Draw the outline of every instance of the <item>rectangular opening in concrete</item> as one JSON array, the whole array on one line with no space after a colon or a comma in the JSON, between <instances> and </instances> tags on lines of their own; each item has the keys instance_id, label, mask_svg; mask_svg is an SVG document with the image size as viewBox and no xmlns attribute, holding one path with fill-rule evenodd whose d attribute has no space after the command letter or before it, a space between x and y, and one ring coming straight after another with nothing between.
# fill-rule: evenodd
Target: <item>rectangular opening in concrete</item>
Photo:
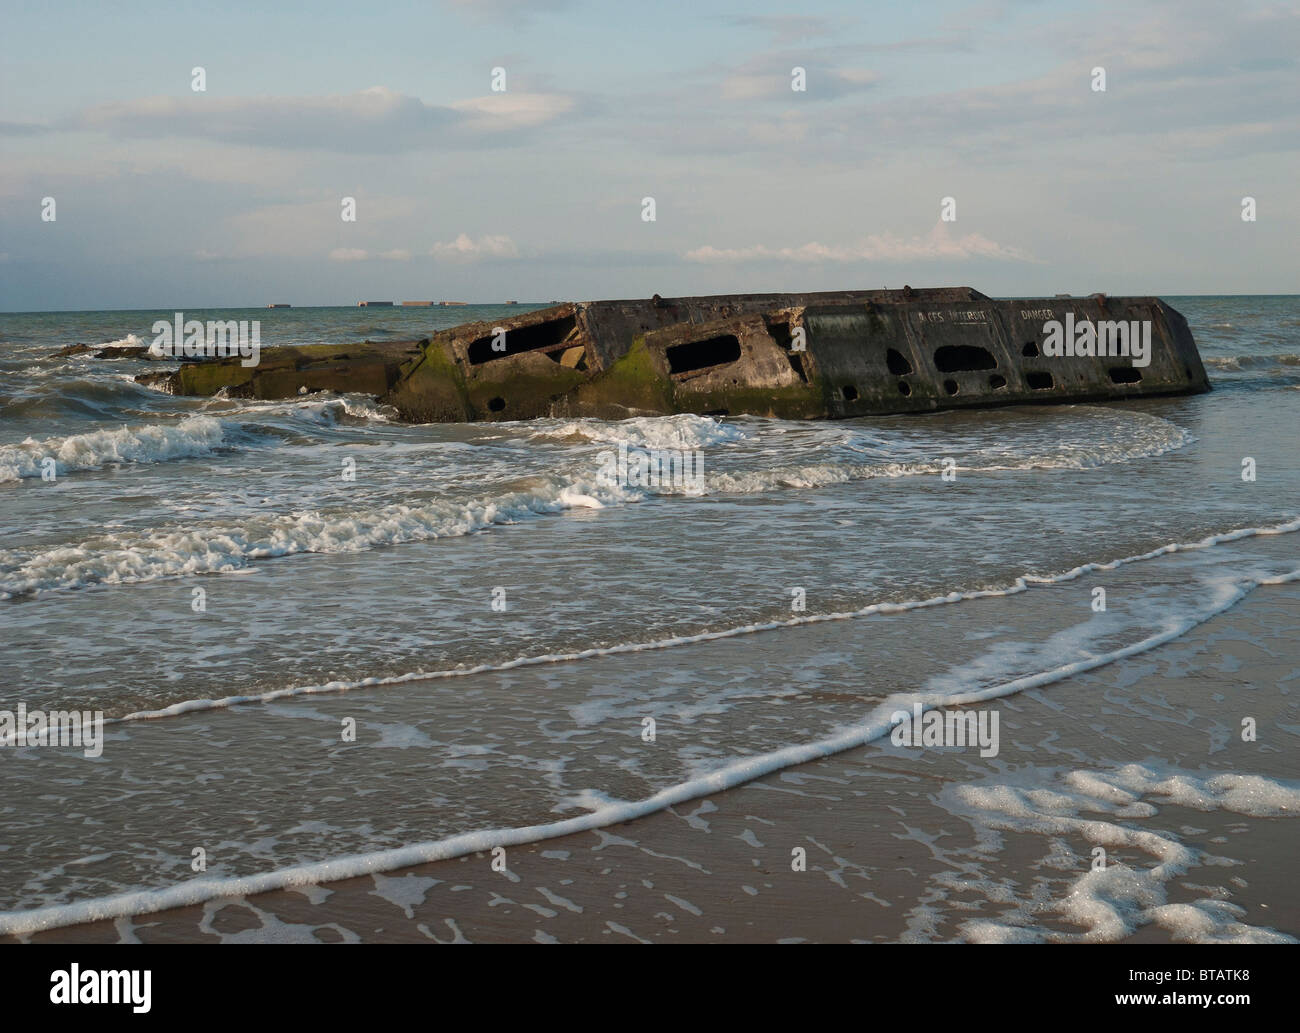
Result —
<instances>
[{"instance_id":1,"label":"rectangular opening in concrete","mask_svg":"<svg viewBox=\"0 0 1300 1033\"><path fill-rule=\"evenodd\" d=\"M1029 388L1033 390L1048 390L1054 388L1054 379L1050 373L1042 371L1035 371L1025 373L1025 379Z\"/></svg>"},{"instance_id":2,"label":"rectangular opening in concrete","mask_svg":"<svg viewBox=\"0 0 1300 1033\"><path fill-rule=\"evenodd\" d=\"M937 369L942 373L967 372L997 368L997 361L993 354L983 347L968 345L947 345L937 349L934 354L934 361Z\"/></svg>"},{"instance_id":3,"label":"rectangular opening in concrete","mask_svg":"<svg viewBox=\"0 0 1300 1033\"><path fill-rule=\"evenodd\" d=\"M1116 384L1125 384L1140 383L1142 379L1141 372L1136 368L1129 366L1127 367L1113 367L1109 368L1108 373L1111 381Z\"/></svg>"},{"instance_id":4,"label":"rectangular opening in concrete","mask_svg":"<svg viewBox=\"0 0 1300 1033\"><path fill-rule=\"evenodd\" d=\"M492 334L474 340L467 349L470 363L476 365L532 350L562 347L576 326L576 316L569 315L560 318L509 329L504 335L504 351L493 349L493 343L498 335Z\"/></svg>"},{"instance_id":5,"label":"rectangular opening in concrete","mask_svg":"<svg viewBox=\"0 0 1300 1033\"><path fill-rule=\"evenodd\" d=\"M668 347L666 352L670 373L676 375L693 372L737 361L741 355L741 349L738 338L734 335L724 335L703 340L693 341Z\"/></svg>"}]
</instances>

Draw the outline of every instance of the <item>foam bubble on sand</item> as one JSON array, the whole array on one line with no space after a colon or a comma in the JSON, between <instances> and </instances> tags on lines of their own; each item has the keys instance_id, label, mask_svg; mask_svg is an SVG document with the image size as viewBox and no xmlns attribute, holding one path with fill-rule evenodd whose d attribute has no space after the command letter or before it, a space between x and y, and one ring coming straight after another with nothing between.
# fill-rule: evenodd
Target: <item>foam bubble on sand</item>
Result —
<instances>
[{"instance_id":1,"label":"foam bubble on sand","mask_svg":"<svg viewBox=\"0 0 1300 1033\"><path fill-rule=\"evenodd\" d=\"M1144 925L1157 925L1181 942L1295 942L1287 935L1243 923L1244 909L1220 898L1168 904L1169 885L1194 867L1223 862L1181 842L1169 830L1139 827L1134 821L1157 816L1161 803L1261 817L1300 817L1300 783L1284 783L1257 775L1226 773L1203 777L1150 765L1128 764L1112 771L1078 770L1052 773L1047 786L1042 771L1032 771L1034 785L992 784L947 785L936 798L944 808L969 820L979 831L1043 836L1055 841L1079 840L1112 853L1142 853L1156 862L1148 868L1113 860L1101 868L1092 868L1088 859L1074 859L1085 870L1056 900L1044 901L1040 890L1015 901L1009 921L978 919L960 923L962 937L972 942L1112 942L1126 938ZM975 889L1000 904L1008 903L1005 893L989 894L987 881L941 873L936 880L950 889ZM1047 914L1084 931L1078 933L1054 931L1040 922ZM982 835L983 844L1002 842Z\"/></svg>"},{"instance_id":2,"label":"foam bubble on sand","mask_svg":"<svg viewBox=\"0 0 1300 1033\"><path fill-rule=\"evenodd\" d=\"M1221 810L1257 817L1300 816L1300 785L1288 785L1259 776L1225 773L1203 779L1181 774L1159 773L1143 765L1130 764L1118 770L1107 784L1136 795L1163 797L1168 803L1204 811Z\"/></svg>"},{"instance_id":3,"label":"foam bubble on sand","mask_svg":"<svg viewBox=\"0 0 1300 1033\"><path fill-rule=\"evenodd\" d=\"M221 421L208 416L190 416L173 423L120 428L52 438L39 442L30 437L20 444L0 446L0 482L42 476L42 461L52 457L59 476L75 471L94 470L113 463L145 463L208 454L228 443Z\"/></svg>"}]
</instances>

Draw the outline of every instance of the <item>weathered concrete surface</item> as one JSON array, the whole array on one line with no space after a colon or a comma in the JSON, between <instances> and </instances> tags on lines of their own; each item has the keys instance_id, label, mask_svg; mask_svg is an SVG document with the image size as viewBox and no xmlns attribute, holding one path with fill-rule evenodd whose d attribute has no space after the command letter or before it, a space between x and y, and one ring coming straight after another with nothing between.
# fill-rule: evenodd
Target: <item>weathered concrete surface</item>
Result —
<instances>
[{"instance_id":1,"label":"weathered concrete surface","mask_svg":"<svg viewBox=\"0 0 1300 1033\"><path fill-rule=\"evenodd\" d=\"M209 394L224 386L232 394L275 397L323 389L371 392L414 421L518 420L547 415L582 415L610 418L656 413L747 414L816 419L1022 403L1066 402L1207 391L1208 382L1185 319L1157 298L1063 298L997 301L964 288L720 296L561 304L491 323L464 323L396 354L370 342L355 348L266 350L257 369L243 369L230 360L184 368L172 378L173 391ZM1138 367L1129 357L1044 355L1045 323L1073 321L1150 323L1150 362Z\"/></svg>"},{"instance_id":2,"label":"weathered concrete surface","mask_svg":"<svg viewBox=\"0 0 1300 1033\"><path fill-rule=\"evenodd\" d=\"M1180 314L1155 298L1109 299L1095 295L1088 298L962 303L877 305L869 312L830 306L807 307L799 316L809 335L812 376L819 384L827 416L835 417L1021 403L1070 402L1208 391L1208 380L1187 324ZM1142 368L1121 357L1050 357L1044 354L1044 324L1050 320L1062 321L1072 312L1076 322L1150 321L1150 364Z\"/></svg>"},{"instance_id":3,"label":"weathered concrete surface","mask_svg":"<svg viewBox=\"0 0 1300 1033\"><path fill-rule=\"evenodd\" d=\"M402 365L420 354L428 339L418 341L366 342L346 346L326 345L264 349L256 366L244 367L239 358L213 359L186 363L174 372L141 374L135 380L166 388L177 395L213 395L223 390L228 396L276 399L324 390L384 395L397 383Z\"/></svg>"},{"instance_id":4,"label":"weathered concrete surface","mask_svg":"<svg viewBox=\"0 0 1300 1033\"><path fill-rule=\"evenodd\" d=\"M660 298L561 304L491 323L469 323L433 335L422 359L404 371L400 382L385 400L409 418L422 421L459 421L530 418L556 413L597 415L615 418L638 413L697 411L674 405L675 389L665 351L676 339L654 337L655 332L677 332L818 303L856 305L902 297L901 291L871 290L798 294L723 295L665 299ZM984 297L968 287L909 290L909 301L973 301ZM729 374L743 391L748 363ZM738 413L750 409L722 406Z\"/></svg>"}]
</instances>

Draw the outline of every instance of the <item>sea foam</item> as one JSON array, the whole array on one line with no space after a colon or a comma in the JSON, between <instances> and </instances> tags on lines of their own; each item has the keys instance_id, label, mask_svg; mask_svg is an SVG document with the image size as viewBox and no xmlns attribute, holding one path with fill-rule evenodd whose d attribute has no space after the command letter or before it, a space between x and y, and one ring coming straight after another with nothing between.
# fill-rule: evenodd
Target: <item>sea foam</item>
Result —
<instances>
[{"instance_id":1,"label":"sea foam","mask_svg":"<svg viewBox=\"0 0 1300 1033\"><path fill-rule=\"evenodd\" d=\"M532 489L466 499L442 498L381 506L318 510L249 518L239 523L205 522L193 525L160 527L150 533L124 532L111 539L99 538L31 553L0 552L0 598L99 583L124 584L167 577L239 571L253 561L305 553L340 553L470 534L490 528L572 510L642 502L657 496L759 495L776 490L813 489L854 481L937 475L947 468L944 460L908 461L829 459L823 462L779 463L754 469L716 470L706 452L702 485L628 486L601 476L598 456L568 461L564 472L536 478ZM1151 457L1184 447L1194 438L1183 429L1156 417L1116 421L1103 409L1092 413L1101 432L1092 440L1060 442L1015 455L999 444L989 444L951 468L968 473L992 473L1021 470L1084 470ZM743 439L744 433L705 417L662 417L611 424L599 420L559 427L580 427L608 442L675 442L693 448L714 436L733 443ZM209 417L192 417L173 428L148 428L151 443L136 450L155 459L212 450L224 442L220 423ZM130 452L131 435L145 432L105 431L62 441L114 441L123 436L118 452ZM38 474L39 445L22 445L24 461ZM110 446L85 449L85 462L103 463ZM152 438L169 430L176 436L153 443ZM331 419L320 414L329 410L311 409L309 418Z\"/></svg>"},{"instance_id":2,"label":"sea foam","mask_svg":"<svg viewBox=\"0 0 1300 1033\"><path fill-rule=\"evenodd\" d=\"M38 441L30 437L21 443L0 446L0 482L43 476L43 460L53 459L55 474L62 476L70 472L98 469L113 463L149 463L210 453L228 443L223 425L219 420L205 416L190 416L176 422L96 431Z\"/></svg>"},{"instance_id":3,"label":"sea foam","mask_svg":"<svg viewBox=\"0 0 1300 1033\"><path fill-rule=\"evenodd\" d=\"M1160 926L1179 942L1294 942L1292 937L1244 923L1245 910L1223 899L1207 898L1173 904L1168 902L1169 886L1192 868L1221 862L1181 842L1172 832L1145 825L1165 803L1208 812L1217 810L1256 817L1300 817L1300 785L1248 774L1222 773L1206 777L1148 764L1130 764L1111 770L1075 770L1056 774L1050 784L1036 771L1031 784L983 783L946 786L937 798L944 807L982 829L1083 842L1107 851L1148 856L1153 864L1113 861L1102 866L1090 866L1053 900L1022 904L1008 915L1004 886L995 894L1003 919L978 919L961 922L962 937L973 942L1112 942L1128 937L1144 925ZM1053 915L1081 932L1057 932L1041 924L1043 916ZM961 890L989 889L986 881L964 878Z\"/></svg>"},{"instance_id":4,"label":"sea foam","mask_svg":"<svg viewBox=\"0 0 1300 1033\"><path fill-rule=\"evenodd\" d=\"M777 771L865 745L888 734L894 711L914 701L914 694L897 694L882 701L860 722L819 740L732 760L640 800L624 801L589 793L587 814L542 824L474 831L397 848L349 855L239 877L195 879L160 889L138 889L93 899L0 914L0 935L22 935L49 928L149 913L198 904L220 897L242 896L390 871L504 847L528 844L626 822L708 795L718 793ZM1124 647L1025 677L927 702L926 706L970 704L1040 687L1149 650L1172 640L1238 603L1254 586L1300 580L1300 571L1247 583L1223 582L1203 610L1168 620L1158 632ZM1122 772L1115 788L1129 792L1146 791L1242 807L1242 794L1258 796L1256 805L1277 809L1294 807L1295 787L1267 787L1263 779L1241 781L1239 776L1191 783L1132 771ZM1077 819L1062 813L1061 794L1016 795L1002 787L970 789L965 805L1004 813L1007 821L1058 824L1062 832L1076 828ZM1165 868L1148 877L1163 881L1187 869L1197 857L1174 840L1118 827L1110 841L1151 852ZM1093 938L1116 938L1128 927L1099 893L1080 903L1073 917L1097 933ZM1036 938L1031 930L972 926L966 931L969 938ZM1238 938L1236 925L1212 924L1210 938ZM1161 903L1146 887L1138 886L1129 897ZM1186 917L1170 911L1163 920L1189 927ZM1127 802L1100 801L1111 813L1121 813Z\"/></svg>"}]
</instances>

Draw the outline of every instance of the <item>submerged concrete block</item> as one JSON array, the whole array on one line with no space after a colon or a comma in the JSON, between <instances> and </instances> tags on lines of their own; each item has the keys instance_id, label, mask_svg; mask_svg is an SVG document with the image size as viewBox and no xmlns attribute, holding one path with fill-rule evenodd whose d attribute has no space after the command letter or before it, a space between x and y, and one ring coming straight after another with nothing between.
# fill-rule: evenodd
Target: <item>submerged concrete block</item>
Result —
<instances>
[{"instance_id":1,"label":"submerged concrete block","mask_svg":"<svg viewBox=\"0 0 1300 1033\"><path fill-rule=\"evenodd\" d=\"M174 394L214 395L223 390L227 396L267 399L285 398L321 390L368 393L378 397L385 394L398 382L403 365L422 353L427 338L419 341L367 342L347 346L319 345L263 349L255 366L247 366L237 357L188 362L170 374L148 373L137 376L136 381L163 386Z\"/></svg>"}]
</instances>

